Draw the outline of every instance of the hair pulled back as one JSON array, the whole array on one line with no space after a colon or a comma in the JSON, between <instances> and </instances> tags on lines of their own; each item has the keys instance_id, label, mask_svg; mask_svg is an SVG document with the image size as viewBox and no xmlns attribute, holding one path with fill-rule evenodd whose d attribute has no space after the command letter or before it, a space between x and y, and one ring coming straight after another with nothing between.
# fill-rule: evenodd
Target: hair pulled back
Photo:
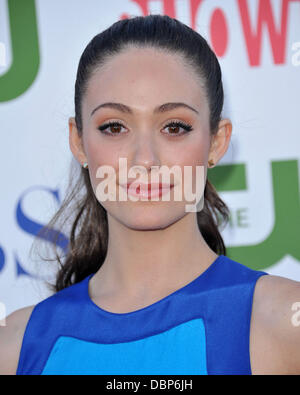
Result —
<instances>
[{"instance_id":1,"label":"hair pulled back","mask_svg":"<svg viewBox=\"0 0 300 395\"><path fill-rule=\"evenodd\" d=\"M138 16L118 21L102 32L98 34L89 42L81 56L78 67L75 85L75 119L78 132L82 134L82 101L87 89L87 84L93 73L103 65L108 59L129 47L150 47L173 53L182 55L188 64L193 66L203 84L210 111L210 130L212 135L216 133L223 107L224 97L221 69L217 58L205 39L201 35L178 20L165 15ZM68 245L64 259L56 253L56 259L60 266L57 273L56 282L52 287L56 292L80 281L90 274L96 272L101 266L106 256L108 243L108 224L106 211L96 198L91 183L88 171L82 167L74 176L74 166L71 166L69 191L55 215L42 231L47 233L62 219L66 222L69 217L73 216L68 236ZM218 254L226 255L226 249L219 228L220 224L228 221L229 213L228 208L218 195L212 184L207 179L204 195L204 209L197 213L197 217L199 229L210 248ZM52 238L55 252L59 236L57 231L56 236ZM70 184L76 180L74 187ZM66 216L68 209L70 214Z\"/></svg>"}]
</instances>

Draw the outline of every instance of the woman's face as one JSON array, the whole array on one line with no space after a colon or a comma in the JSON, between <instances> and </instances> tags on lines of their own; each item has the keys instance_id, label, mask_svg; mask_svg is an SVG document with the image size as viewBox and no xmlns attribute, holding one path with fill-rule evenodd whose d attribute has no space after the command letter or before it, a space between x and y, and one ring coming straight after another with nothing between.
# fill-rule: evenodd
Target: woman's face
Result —
<instances>
[{"instance_id":1,"label":"woman's face","mask_svg":"<svg viewBox=\"0 0 300 395\"><path fill-rule=\"evenodd\" d=\"M211 137L209 127L209 106L199 79L193 69L185 65L181 57L151 48L130 48L112 58L93 74L88 83L87 90L82 100L82 120L83 124L82 139L78 138L75 125L70 123L70 148L80 163L88 162L90 178L94 192L99 200L96 186L108 176L96 177L97 169L103 166L109 166L114 170L116 177L115 181L118 192L120 177L119 158L127 158L127 177L131 167L140 168L142 172L128 178L128 182L141 178L144 183L151 183L150 172L146 171L152 166L157 166L156 171L163 165L170 169L176 164L182 171L182 179L171 176L170 183L176 186L170 191L170 201L136 200L118 201L118 193L115 201L100 201L107 213L131 229L161 229L175 222L187 214L185 207L189 203L183 198L180 202L171 197L176 187L184 188L184 166L190 166L193 170L192 182L195 187L195 166L204 166L206 175L207 164L211 150ZM194 110L184 106L164 106L161 111L154 110L166 103L183 103L193 108ZM122 111L116 107L106 106L96 109L100 105L105 103L120 103L124 106ZM188 131L182 126L167 125L172 122L180 122L188 127ZM118 125L102 127L109 122L114 122ZM165 182L160 178L159 182Z\"/></svg>"}]
</instances>

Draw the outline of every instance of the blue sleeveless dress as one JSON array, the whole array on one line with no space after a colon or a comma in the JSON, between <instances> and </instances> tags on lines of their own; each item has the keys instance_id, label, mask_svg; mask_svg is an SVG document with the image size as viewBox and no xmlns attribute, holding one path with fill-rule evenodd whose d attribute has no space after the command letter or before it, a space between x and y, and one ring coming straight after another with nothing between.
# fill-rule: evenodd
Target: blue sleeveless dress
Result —
<instances>
[{"instance_id":1,"label":"blue sleeveless dress","mask_svg":"<svg viewBox=\"0 0 300 395\"><path fill-rule=\"evenodd\" d=\"M253 295L256 282L265 272L253 270L221 254L206 270L191 282L160 300L141 309L126 313L113 313L100 308L91 300L88 290L90 275L80 282L58 292L39 303L34 307L25 330L16 375L93 375L182 375L251 374L249 340Z\"/></svg>"}]
</instances>

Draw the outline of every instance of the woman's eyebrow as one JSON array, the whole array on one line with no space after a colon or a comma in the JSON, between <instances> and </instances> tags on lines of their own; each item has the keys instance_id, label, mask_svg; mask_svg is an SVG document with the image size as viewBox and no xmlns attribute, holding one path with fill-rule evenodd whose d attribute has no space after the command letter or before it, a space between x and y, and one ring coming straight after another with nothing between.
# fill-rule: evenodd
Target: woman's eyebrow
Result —
<instances>
[{"instance_id":1,"label":"woman's eyebrow","mask_svg":"<svg viewBox=\"0 0 300 395\"><path fill-rule=\"evenodd\" d=\"M195 109L187 104L180 102L169 102L171 103L166 103L159 106L155 108L153 112L154 114L159 113L167 112L168 111L181 107L187 108L199 114L199 112ZM133 110L125 104L112 102L108 102L99 105L92 111L90 116L92 116L98 109L105 108L112 108L119 111L124 113L133 114Z\"/></svg>"}]
</instances>

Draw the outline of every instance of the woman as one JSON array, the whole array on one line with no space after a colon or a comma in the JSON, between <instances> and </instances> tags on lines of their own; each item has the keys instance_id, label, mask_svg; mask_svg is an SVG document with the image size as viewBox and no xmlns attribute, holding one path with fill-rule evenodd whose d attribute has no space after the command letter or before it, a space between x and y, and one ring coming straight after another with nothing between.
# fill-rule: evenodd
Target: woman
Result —
<instances>
[{"instance_id":1,"label":"woman","mask_svg":"<svg viewBox=\"0 0 300 395\"><path fill-rule=\"evenodd\" d=\"M220 66L216 57L204 39L196 32L175 19L159 15L150 15L120 21L92 39L80 59L75 87L75 118L69 118L69 140L72 153L81 166L81 180L67 198L51 224L55 223L69 204L77 200L74 210L76 214L71 231L69 251L58 273L54 295L34 306L16 311L7 318L7 327L1 329L1 343L0 370L2 374L253 374L300 374L300 329L294 324L292 304L300 300L300 287L298 282L256 271L226 257L226 250L218 228L220 218L226 221L229 211L206 178L207 167L215 166L227 151L233 126L228 119L220 119L224 100ZM150 179L134 190L127 186L136 178L131 176L125 183L121 180L119 158L125 158L129 168L139 168L144 179L163 166L205 168L204 206L198 211L186 211L186 200L152 201L148 198L165 193L164 189L149 189ZM104 199L98 189L99 179L98 169L104 166L115 170L116 178L111 181L120 187L121 193L138 197L137 201ZM190 184L185 176L177 186L177 178L167 185L171 193L179 185L195 185L198 180L194 173Z\"/></svg>"}]
</instances>

